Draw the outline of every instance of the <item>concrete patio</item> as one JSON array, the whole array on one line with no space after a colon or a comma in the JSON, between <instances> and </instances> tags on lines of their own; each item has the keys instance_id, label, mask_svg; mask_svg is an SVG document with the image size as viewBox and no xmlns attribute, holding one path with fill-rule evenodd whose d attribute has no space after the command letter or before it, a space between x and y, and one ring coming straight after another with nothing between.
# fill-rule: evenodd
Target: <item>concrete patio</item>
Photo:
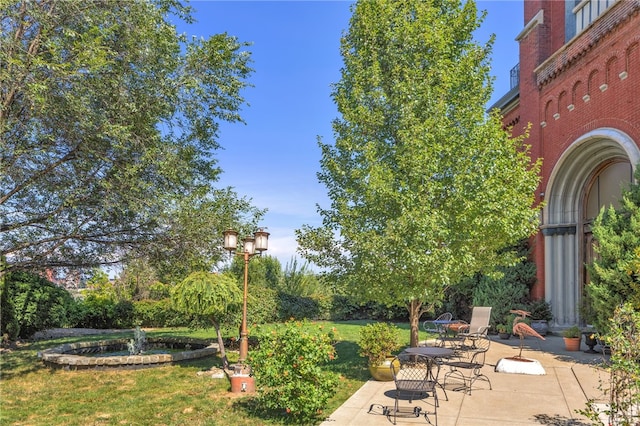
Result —
<instances>
[{"instance_id":1,"label":"concrete patio","mask_svg":"<svg viewBox=\"0 0 640 426\"><path fill-rule=\"evenodd\" d=\"M483 373L489 377L493 388L489 390L488 383L480 381L475 383L471 395L451 389L447 382L447 393L449 400L445 400L443 392L439 391L438 426L524 425L585 426L592 423L575 411L586 408L587 399L606 402L603 391L599 389L601 378L605 387L609 376L597 366L607 360L608 355L583 353L587 348L582 342L581 351L571 352L565 350L562 337L549 335L545 341L527 337L522 356L540 361L546 372L545 376L494 372L494 367L501 358L517 355L519 351L519 338L501 340L493 336ZM370 380L324 421L321 426L363 425L372 426L393 424L388 417L382 414L382 406L393 406L394 383ZM397 425L428 425L425 416L397 419ZM424 401L414 401L413 404L432 410ZM409 406L408 401L401 401L401 407ZM443 366L441 378L449 367ZM432 415L428 417L434 425L436 420Z\"/></svg>"}]
</instances>

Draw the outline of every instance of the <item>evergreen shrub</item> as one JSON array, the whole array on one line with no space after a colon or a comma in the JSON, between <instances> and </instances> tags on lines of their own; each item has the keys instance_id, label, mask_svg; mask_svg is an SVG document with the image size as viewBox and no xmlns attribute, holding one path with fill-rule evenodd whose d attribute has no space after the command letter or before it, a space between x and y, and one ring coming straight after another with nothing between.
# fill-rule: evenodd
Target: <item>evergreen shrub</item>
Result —
<instances>
[{"instance_id":1,"label":"evergreen shrub","mask_svg":"<svg viewBox=\"0 0 640 426\"><path fill-rule=\"evenodd\" d=\"M37 274L23 271L7 273L1 285L0 297L1 323L1 332L11 339L31 337L35 332L50 328L71 326L75 302L67 290L58 286Z\"/></svg>"}]
</instances>

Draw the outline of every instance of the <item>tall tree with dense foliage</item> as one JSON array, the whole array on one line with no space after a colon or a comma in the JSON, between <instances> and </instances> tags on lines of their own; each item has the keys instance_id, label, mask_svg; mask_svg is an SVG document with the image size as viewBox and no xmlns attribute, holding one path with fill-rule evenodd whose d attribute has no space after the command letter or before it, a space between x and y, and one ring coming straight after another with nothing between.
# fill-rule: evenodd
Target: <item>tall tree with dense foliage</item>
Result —
<instances>
[{"instance_id":1,"label":"tall tree with dense foliage","mask_svg":"<svg viewBox=\"0 0 640 426\"><path fill-rule=\"evenodd\" d=\"M189 265L187 273L222 255L219 242L222 230L243 218L261 214L229 189L215 190L210 186L220 174L214 154L219 147L219 123L242 121L239 111L244 102L241 92L251 71L247 45L224 33L205 39L189 39L177 33L171 19L191 20L190 11L175 0L80 1L3 1L0 9L0 194L0 256L6 256L8 267L82 267L119 261L124 254L143 253L160 262L169 257Z\"/></svg>"},{"instance_id":2,"label":"tall tree with dense foliage","mask_svg":"<svg viewBox=\"0 0 640 426\"><path fill-rule=\"evenodd\" d=\"M306 226L298 231L298 240L305 258L338 274L363 301L376 300L392 304L406 303L411 324L411 345L417 345L419 316L440 301L447 286L467 275L513 261L514 254L500 250L536 232L538 210L534 204L540 163L532 160L521 138L512 139L496 114L486 114L485 108L490 96L489 58L492 40L484 46L475 42L472 35L482 22L474 2L456 0L370 1L355 2L349 29L342 39L341 50L344 62L341 79L334 87L332 95L341 116L334 121L335 144L319 142L322 151L320 181L326 185L331 202L330 208L319 208L324 224L316 228Z\"/></svg>"},{"instance_id":3,"label":"tall tree with dense foliage","mask_svg":"<svg viewBox=\"0 0 640 426\"><path fill-rule=\"evenodd\" d=\"M592 228L593 235L596 242L594 248L596 255L593 262L588 266L590 281L586 288L587 305L593 317L589 318L601 333L606 333L610 327L610 319L616 309L624 303L628 303L635 311L640 311L640 186L637 182L640 178L640 169L636 168L635 177L637 183L632 183L629 189L623 193L621 204L617 210L612 207L602 210L594 221Z\"/></svg>"}]
</instances>

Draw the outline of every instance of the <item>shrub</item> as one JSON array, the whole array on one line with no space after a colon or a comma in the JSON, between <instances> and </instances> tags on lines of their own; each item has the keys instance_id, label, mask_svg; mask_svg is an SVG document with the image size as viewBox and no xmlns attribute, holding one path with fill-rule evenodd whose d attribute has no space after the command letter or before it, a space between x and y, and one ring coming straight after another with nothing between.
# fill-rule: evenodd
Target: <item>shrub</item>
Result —
<instances>
[{"instance_id":1,"label":"shrub","mask_svg":"<svg viewBox=\"0 0 640 426\"><path fill-rule=\"evenodd\" d=\"M191 316L178 312L173 308L170 298L159 300L145 300L133 302L134 312L134 324L143 327L166 327L189 326L192 320Z\"/></svg>"},{"instance_id":2,"label":"shrub","mask_svg":"<svg viewBox=\"0 0 640 426\"><path fill-rule=\"evenodd\" d=\"M624 191L619 210L612 207L602 210L593 223L592 230L594 238L597 242L594 246L596 255L592 263L587 265L589 273L590 282L586 287L588 306L583 307L588 316L587 320L591 322L600 333L607 334L610 323L609 319L616 308L629 301L636 310L640 310L640 185L632 183L628 191ZM640 168L636 168L635 180L640 182Z\"/></svg>"},{"instance_id":3,"label":"shrub","mask_svg":"<svg viewBox=\"0 0 640 426\"><path fill-rule=\"evenodd\" d=\"M606 385L601 381L600 386L605 395L609 395L609 406L603 410L595 400L588 400L586 410L578 410L579 413L584 415L596 424L602 424L602 413L607 416L609 425L637 425L637 416L640 411L640 361L640 312L634 309L633 304L626 303L616 309L613 316L609 321L608 333L604 338L605 342L610 346L611 354L609 369L611 377L606 382L609 388L602 389Z\"/></svg>"},{"instance_id":4,"label":"shrub","mask_svg":"<svg viewBox=\"0 0 640 426\"><path fill-rule=\"evenodd\" d=\"M525 309L531 313L531 319L536 320L545 320L549 322L553 320L553 316L550 304L544 300L536 300L538 301L531 302L529 306Z\"/></svg>"},{"instance_id":5,"label":"shrub","mask_svg":"<svg viewBox=\"0 0 640 426\"><path fill-rule=\"evenodd\" d=\"M497 274L489 275L479 274L466 278L450 287L446 291L442 311L451 312L455 318L468 320L471 316L473 306L492 306L490 325L494 330L498 323L504 323L504 318L508 316L511 309L525 309L530 289L536 281L536 265L529 258L530 248L528 242L525 238L508 249L516 252L521 261L509 266L497 268Z\"/></svg>"},{"instance_id":6,"label":"shrub","mask_svg":"<svg viewBox=\"0 0 640 426\"><path fill-rule=\"evenodd\" d=\"M331 319L335 321L348 320L361 319L363 318L358 316L360 306L355 300L344 295L337 294L332 296L331 305Z\"/></svg>"},{"instance_id":7,"label":"shrub","mask_svg":"<svg viewBox=\"0 0 640 426\"><path fill-rule=\"evenodd\" d=\"M312 320L320 318L320 307L318 302L311 297L297 296L283 293L279 293L279 301L280 311L279 316L281 320L298 319L308 319Z\"/></svg>"},{"instance_id":8,"label":"shrub","mask_svg":"<svg viewBox=\"0 0 640 426\"><path fill-rule=\"evenodd\" d=\"M135 312L133 304L131 301L118 301L114 307L114 315L108 328L119 328L121 329L134 327L134 312Z\"/></svg>"},{"instance_id":9,"label":"shrub","mask_svg":"<svg viewBox=\"0 0 640 426\"><path fill-rule=\"evenodd\" d=\"M257 285L250 288L248 298L247 315L249 324L260 324L276 322L280 320L279 315L279 311L278 294L277 290L265 287L260 285ZM236 323L239 325L241 321L241 312L236 313Z\"/></svg>"},{"instance_id":10,"label":"shrub","mask_svg":"<svg viewBox=\"0 0 640 426\"><path fill-rule=\"evenodd\" d=\"M164 327L166 323L168 314L168 308L171 303L169 298L164 300L143 300L134 302L134 323L139 326L144 327Z\"/></svg>"},{"instance_id":11,"label":"shrub","mask_svg":"<svg viewBox=\"0 0 640 426\"><path fill-rule=\"evenodd\" d=\"M21 271L8 273L4 278L0 296L0 309L2 313L1 333L7 335L12 339L29 337L38 331L54 327L64 327L70 325L70 318L73 311L75 302L69 292L42 277L32 273Z\"/></svg>"},{"instance_id":12,"label":"shrub","mask_svg":"<svg viewBox=\"0 0 640 426\"><path fill-rule=\"evenodd\" d=\"M99 296L91 291L87 291L83 300L79 301L80 311L78 315L77 326L82 327L102 329L115 328L132 328L134 324L134 308L132 302L128 301L117 301L112 299Z\"/></svg>"},{"instance_id":13,"label":"shrub","mask_svg":"<svg viewBox=\"0 0 640 426\"><path fill-rule=\"evenodd\" d=\"M400 348L400 336L398 327L389 323L378 322L365 325L360 329L358 345L360 346L359 355L365 357L369 360L369 364L374 366L382 364L387 357L391 355Z\"/></svg>"},{"instance_id":14,"label":"shrub","mask_svg":"<svg viewBox=\"0 0 640 426\"><path fill-rule=\"evenodd\" d=\"M562 332L563 337L570 338L577 338L581 337L581 330L577 326L573 326L566 329Z\"/></svg>"},{"instance_id":15,"label":"shrub","mask_svg":"<svg viewBox=\"0 0 640 426\"><path fill-rule=\"evenodd\" d=\"M259 349L251 352L249 358L256 380L258 394L256 400L257 407L269 412L290 417L298 422L309 424L317 422L319 414L333 394L337 383L337 377L334 373L324 370L322 366L337 357L334 345L336 337L334 330L324 330L322 326L316 326L306 321L300 322L288 321L278 328L263 334L257 331L260 342Z\"/></svg>"}]
</instances>

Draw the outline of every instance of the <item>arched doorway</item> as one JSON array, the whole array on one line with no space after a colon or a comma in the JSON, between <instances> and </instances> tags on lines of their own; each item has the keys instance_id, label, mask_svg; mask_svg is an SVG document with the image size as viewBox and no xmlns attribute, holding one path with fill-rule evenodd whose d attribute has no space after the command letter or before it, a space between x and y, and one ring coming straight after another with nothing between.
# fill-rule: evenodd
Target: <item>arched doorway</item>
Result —
<instances>
[{"instance_id":1,"label":"arched doorway","mask_svg":"<svg viewBox=\"0 0 640 426\"><path fill-rule=\"evenodd\" d=\"M545 193L546 206L543 211L543 222L540 229L544 236L545 258L545 298L551 304L554 315L554 325L559 327L581 323L579 308L581 303L583 289L586 278L584 264L593 257L591 233L590 226L600 207L619 200L623 183L628 183L633 175L633 169L640 160L640 152L637 146L628 135L615 129L603 128L588 133L578 139L565 151L556 164L550 176Z\"/></svg>"},{"instance_id":2,"label":"arched doorway","mask_svg":"<svg viewBox=\"0 0 640 426\"><path fill-rule=\"evenodd\" d=\"M594 258L594 242L591 229L593 221L599 213L602 207L610 207L619 208L622 191L628 189L629 185L633 178L633 168L630 162L625 158L612 158L602 163L594 172L593 176L587 184L582 209L582 228L583 232L582 241L582 289L590 282L587 266Z\"/></svg>"}]
</instances>

